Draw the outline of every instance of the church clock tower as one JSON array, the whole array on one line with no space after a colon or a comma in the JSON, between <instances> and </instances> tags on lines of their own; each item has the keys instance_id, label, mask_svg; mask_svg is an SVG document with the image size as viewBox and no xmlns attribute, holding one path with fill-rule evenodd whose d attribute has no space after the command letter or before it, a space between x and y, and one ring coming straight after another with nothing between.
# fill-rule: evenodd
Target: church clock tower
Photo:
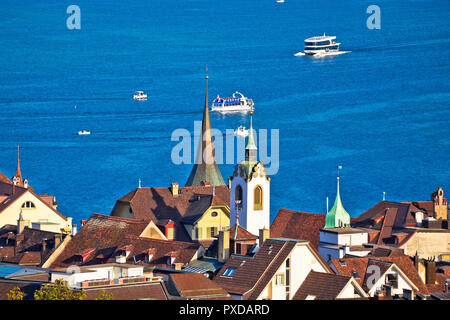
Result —
<instances>
[{"instance_id":1,"label":"church clock tower","mask_svg":"<svg viewBox=\"0 0 450 320\"><path fill-rule=\"evenodd\" d=\"M252 116L251 112L250 126L247 144L245 148L245 160L236 165L233 176L229 178L230 196L230 228L236 223L236 212L238 209L239 225L254 235L258 235L260 229L270 229L270 179L265 172L265 167L263 163L257 160L257 148L253 138Z\"/></svg>"}]
</instances>

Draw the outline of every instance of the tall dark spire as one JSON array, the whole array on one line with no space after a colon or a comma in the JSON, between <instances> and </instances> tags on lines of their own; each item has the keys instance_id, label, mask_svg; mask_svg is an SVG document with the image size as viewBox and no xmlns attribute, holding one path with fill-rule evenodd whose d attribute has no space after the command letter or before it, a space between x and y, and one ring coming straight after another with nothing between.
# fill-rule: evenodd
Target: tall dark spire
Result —
<instances>
[{"instance_id":1,"label":"tall dark spire","mask_svg":"<svg viewBox=\"0 0 450 320\"><path fill-rule=\"evenodd\" d=\"M196 161L186 184L186 186L198 186L202 184L202 182L208 182L212 185L225 185L224 181L216 162L214 145L212 137L208 101L208 75L206 75L206 91L201 135L199 138L199 143L196 157Z\"/></svg>"},{"instance_id":2,"label":"tall dark spire","mask_svg":"<svg viewBox=\"0 0 450 320\"><path fill-rule=\"evenodd\" d=\"M19 144L17 147L17 166L16 173L15 177L21 180L21 172L20 165L19 148Z\"/></svg>"}]
</instances>

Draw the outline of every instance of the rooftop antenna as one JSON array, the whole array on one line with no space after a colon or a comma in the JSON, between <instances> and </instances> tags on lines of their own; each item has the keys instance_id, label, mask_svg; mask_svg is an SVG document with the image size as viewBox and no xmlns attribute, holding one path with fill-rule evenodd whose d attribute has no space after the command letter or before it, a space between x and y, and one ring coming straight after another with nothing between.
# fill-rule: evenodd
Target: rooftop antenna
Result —
<instances>
[{"instance_id":1,"label":"rooftop antenna","mask_svg":"<svg viewBox=\"0 0 450 320\"><path fill-rule=\"evenodd\" d=\"M330 198L326 197L326 211L328 215L329 209L329 199Z\"/></svg>"}]
</instances>

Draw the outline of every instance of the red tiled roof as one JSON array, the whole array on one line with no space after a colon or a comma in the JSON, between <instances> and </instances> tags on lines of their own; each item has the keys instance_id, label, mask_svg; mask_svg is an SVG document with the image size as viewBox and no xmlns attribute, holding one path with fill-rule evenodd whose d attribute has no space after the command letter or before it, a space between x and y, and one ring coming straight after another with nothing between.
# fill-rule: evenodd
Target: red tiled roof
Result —
<instances>
[{"instance_id":1,"label":"red tiled roof","mask_svg":"<svg viewBox=\"0 0 450 320\"><path fill-rule=\"evenodd\" d=\"M359 278L354 278L363 288L367 287L364 280L366 276L366 270L369 265L378 263L382 270L387 270L388 264L393 263L412 281L419 290L419 293L428 294L428 290L419 275L410 257L405 255L400 256L386 257L375 257L334 259L330 259L330 264L336 269L338 274L348 276L352 276L354 271L358 272ZM373 272L369 272L370 275Z\"/></svg>"},{"instance_id":2,"label":"red tiled roof","mask_svg":"<svg viewBox=\"0 0 450 320\"><path fill-rule=\"evenodd\" d=\"M327 273L317 272L311 270L310 272L293 297L292 300L305 300L308 295L312 295L316 297L316 300L335 300L341 292L351 279L351 277Z\"/></svg>"},{"instance_id":3,"label":"red tiled roof","mask_svg":"<svg viewBox=\"0 0 450 320\"><path fill-rule=\"evenodd\" d=\"M96 289L89 289L85 290L86 294L86 300L93 300L102 294L103 289L106 294L112 294L114 300L135 300L140 299L163 300L167 300L167 296L164 288L162 282L154 282L156 283L151 283L132 285L122 285L118 286L104 287Z\"/></svg>"},{"instance_id":4,"label":"red tiled roof","mask_svg":"<svg viewBox=\"0 0 450 320\"><path fill-rule=\"evenodd\" d=\"M151 220L160 225L158 222L170 219L176 222L176 240L189 241L191 240L184 227L180 222L191 204L190 200L199 195L212 195L214 190L215 196L211 204L218 204L224 203L229 206L229 190L227 186L188 186L186 187L178 187L178 195L172 195L171 188L165 187L144 187L135 189L126 195L117 200L116 205L113 209L111 214L114 214L116 208L119 204L124 203L129 205L133 213L134 219L140 219Z\"/></svg>"},{"instance_id":5,"label":"red tiled roof","mask_svg":"<svg viewBox=\"0 0 450 320\"><path fill-rule=\"evenodd\" d=\"M60 267L66 267L72 264L86 265L99 263L98 259L104 259L103 263L108 262L114 262L119 250L124 246L130 245L131 251L127 258L127 263L135 263L135 258L137 263L153 266L169 268L167 264L168 253L172 252L176 252L176 258L175 263L189 263L196 255L200 248L200 244L175 241L171 241L138 237L151 221L136 220L103 215L97 214L93 214L86 223L71 240L56 260L52 265L53 268ZM95 251L87 257L84 263L74 258L75 255L92 247ZM155 253L149 263L144 263L142 255L145 250L154 248Z\"/></svg>"},{"instance_id":6,"label":"red tiled roof","mask_svg":"<svg viewBox=\"0 0 450 320\"><path fill-rule=\"evenodd\" d=\"M176 274L170 274L170 277L175 285L177 290L180 295L188 299L198 299L202 300L214 298L225 299L229 299L232 297L215 282L207 278L203 274L197 273L178 273Z\"/></svg>"},{"instance_id":7,"label":"red tiled roof","mask_svg":"<svg viewBox=\"0 0 450 320\"><path fill-rule=\"evenodd\" d=\"M229 229L230 237L230 239L237 240L253 240L258 239L258 236L254 235L239 225L238 226L237 233L236 230L236 223L234 226ZM234 239L235 233L236 233L236 239Z\"/></svg>"},{"instance_id":8,"label":"red tiled roof","mask_svg":"<svg viewBox=\"0 0 450 320\"><path fill-rule=\"evenodd\" d=\"M281 208L271 225L270 230L270 238L287 238L303 240L307 240L312 244L315 249L317 249L320 241L320 229L325 226L325 214L308 213Z\"/></svg>"},{"instance_id":9,"label":"red tiled roof","mask_svg":"<svg viewBox=\"0 0 450 320\"><path fill-rule=\"evenodd\" d=\"M51 205L44 199L40 198L40 196L35 193L31 187L25 188L18 186L14 186L13 184L2 182L0 180L0 196L7 196L7 199L0 203L0 213L24 194L28 191L44 203L47 207L53 211L62 218L67 221L68 218L63 215L59 212Z\"/></svg>"},{"instance_id":10,"label":"red tiled roof","mask_svg":"<svg viewBox=\"0 0 450 320\"><path fill-rule=\"evenodd\" d=\"M254 256L244 256L232 255L216 275L213 280L231 294L242 295L244 299L252 300L257 299L281 265L300 241L291 239L267 239ZM230 268L235 270L232 276L224 276L225 271ZM305 240L304 244L314 251L313 247Z\"/></svg>"},{"instance_id":11,"label":"red tiled roof","mask_svg":"<svg viewBox=\"0 0 450 320\"><path fill-rule=\"evenodd\" d=\"M0 172L0 182L3 182L11 184L12 183L7 176Z\"/></svg>"}]
</instances>

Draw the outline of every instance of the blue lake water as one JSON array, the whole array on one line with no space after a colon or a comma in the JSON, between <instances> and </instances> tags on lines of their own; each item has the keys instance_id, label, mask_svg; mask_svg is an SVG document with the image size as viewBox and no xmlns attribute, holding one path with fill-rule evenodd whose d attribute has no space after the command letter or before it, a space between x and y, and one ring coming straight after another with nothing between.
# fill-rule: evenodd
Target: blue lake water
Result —
<instances>
[{"instance_id":1,"label":"blue lake water","mask_svg":"<svg viewBox=\"0 0 450 320\"><path fill-rule=\"evenodd\" d=\"M168 186L175 180L184 186L191 169L191 165L174 165L171 160L171 150L177 144L170 139L173 129L184 128L193 133L195 120L201 120L204 100L205 65L208 65L210 98L227 95L238 90L255 100L254 128L280 129L280 160L278 173L272 177L271 209L273 218L281 207L310 212L325 212L325 197L334 200L336 187L336 165L343 165L341 194L345 208L354 217L381 200L383 190L388 200L403 201L428 200L431 192L441 185L450 194L450 3L446 0L405 1L291 0L279 5L273 0L229 0L75 1L81 9L81 30L67 30L66 25L68 3L55 0L42 2L26 0L12 3L0 2L0 172L12 176L15 171L17 142L20 141L22 173L37 192L55 194L61 213L73 217L77 223L94 212L109 214L116 200L137 186L140 177L144 186ZM353 52L332 58L317 59L294 57L294 53L302 51L304 38L325 33L337 36L342 48ZM211 114L212 126L221 130L248 124L249 116ZM366 27L367 7L373 3L381 7L381 30L370 30ZM133 90L143 89L151 95L146 103L131 100ZM224 179L232 174L234 165L220 165ZM82 129L91 130L91 136L76 136L76 132Z\"/></svg>"}]
</instances>

